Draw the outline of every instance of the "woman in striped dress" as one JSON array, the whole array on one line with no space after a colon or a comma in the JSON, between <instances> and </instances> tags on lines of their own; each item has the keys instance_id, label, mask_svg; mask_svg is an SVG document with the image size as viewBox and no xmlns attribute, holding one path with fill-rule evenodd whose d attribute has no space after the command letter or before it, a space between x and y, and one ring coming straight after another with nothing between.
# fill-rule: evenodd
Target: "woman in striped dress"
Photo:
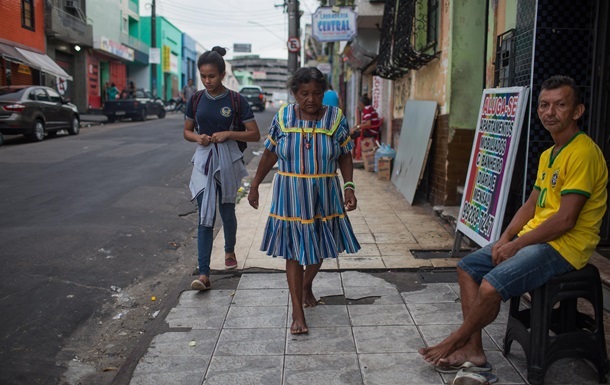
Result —
<instances>
[{"instance_id":1,"label":"woman in striped dress","mask_svg":"<svg viewBox=\"0 0 610 385\"><path fill-rule=\"evenodd\" d=\"M275 177L273 189L273 200L262 243L261 250L272 256L286 258L286 272L293 308L292 334L308 333L303 307L315 306L317 301L312 292L312 283L325 258L336 258L341 252L356 253L360 248L346 213L356 208L355 187L352 180L353 173L351 151L353 145L346 120L339 108L323 105L322 101L327 82L323 74L316 68L299 68L287 83L297 102L282 106L274 118L265 145L265 150L252 183L248 201L257 210L259 202L258 186L278 161L279 170ZM341 172L344 182L343 186L337 174L337 167Z\"/></svg>"}]
</instances>

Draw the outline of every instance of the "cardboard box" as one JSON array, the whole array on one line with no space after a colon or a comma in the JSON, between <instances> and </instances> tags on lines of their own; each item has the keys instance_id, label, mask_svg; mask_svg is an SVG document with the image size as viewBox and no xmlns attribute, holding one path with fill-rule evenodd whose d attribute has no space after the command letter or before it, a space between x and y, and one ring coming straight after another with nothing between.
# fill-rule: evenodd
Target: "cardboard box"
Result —
<instances>
[{"instance_id":1,"label":"cardboard box","mask_svg":"<svg viewBox=\"0 0 610 385\"><path fill-rule=\"evenodd\" d=\"M376 147L377 147L374 139L372 138L365 138L361 140L360 145L361 149L361 153L363 153L367 151L375 151Z\"/></svg>"},{"instance_id":2,"label":"cardboard box","mask_svg":"<svg viewBox=\"0 0 610 385\"><path fill-rule=\"evenodd\" d=\"M381 180L389 181L391 178L391 176L392 158L386 157L381 157L378 161L378 179Z\"/></svg>"},{"instance_id":3,"label":"cardboard box","mask_svg":"<svg viewBox=\"0 0 610 385\"><path fill-rule=\"evenodd\" d=\"M365 171L370 172L374 172L375 162L375 150L370 151L362 152L361 155L362 158Z\"/></svg>"}]
</instances>

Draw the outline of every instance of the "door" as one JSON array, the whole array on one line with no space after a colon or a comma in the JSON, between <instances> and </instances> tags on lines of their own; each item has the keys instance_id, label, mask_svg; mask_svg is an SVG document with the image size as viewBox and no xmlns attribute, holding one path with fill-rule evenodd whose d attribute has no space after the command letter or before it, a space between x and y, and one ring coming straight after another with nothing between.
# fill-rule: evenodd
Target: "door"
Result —
<instances>
[{"instance_id":1,"label":"door","mask_svg":"<svg viewBox=\"0 0 610 385\"><path fill-rule=\"evenodd\" d=\"M62 98L59 93L52 89L48 88L46 90L49 96L50 112L46 117L49 123L49 128L53 127L54 128L65 127L66 123L69 119L63 107L63 102Z\"/></svg>"}]
</instances>

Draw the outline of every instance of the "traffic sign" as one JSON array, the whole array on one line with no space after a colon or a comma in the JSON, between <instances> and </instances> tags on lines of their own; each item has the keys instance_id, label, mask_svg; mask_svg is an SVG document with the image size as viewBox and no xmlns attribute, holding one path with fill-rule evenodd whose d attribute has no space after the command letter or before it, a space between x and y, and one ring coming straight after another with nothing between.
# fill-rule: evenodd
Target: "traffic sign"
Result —
<instances>
[{"instance_id":1,"label":"traffic sign","mask_svg":"<svg viewBox=\"0 0 610 385\"><path fill-rule=\"evenodd\" d=\"M297 37L290 37L287 42L287 47L290 53L295 53L299 52L301 48L301 44L299 38Z\"/></svg>"}]
</instances>

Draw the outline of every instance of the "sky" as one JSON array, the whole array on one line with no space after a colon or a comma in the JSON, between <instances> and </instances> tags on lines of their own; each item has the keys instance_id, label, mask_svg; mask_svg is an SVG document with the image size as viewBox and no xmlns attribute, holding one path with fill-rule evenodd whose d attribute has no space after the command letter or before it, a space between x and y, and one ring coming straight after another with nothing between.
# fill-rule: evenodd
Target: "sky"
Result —
<instances>
[{"instance_id":1,"label":"sky","mask_svg":"<svg viewBox=\"0 0 610 385\"><path fill-rule=\"evenodd\" d=\"M251 44L252 50L251 54L256 54L263 58L274 58L287 59L288 55L286 44L288 37L288 15L284 11L283 0L156 0L156 16L163 16L183 32L186 33L208 50L215 46L220 46L228 48L225 59L229 59L246 53L233 53L233 44ZM300 0L300 9L303 13L300 26L304 30L305 24L310 24L312 15L320 4L317 0ZM140 14L144 16L150 16L150 0L140 0Z\"/></svg>"}]
</instances>

